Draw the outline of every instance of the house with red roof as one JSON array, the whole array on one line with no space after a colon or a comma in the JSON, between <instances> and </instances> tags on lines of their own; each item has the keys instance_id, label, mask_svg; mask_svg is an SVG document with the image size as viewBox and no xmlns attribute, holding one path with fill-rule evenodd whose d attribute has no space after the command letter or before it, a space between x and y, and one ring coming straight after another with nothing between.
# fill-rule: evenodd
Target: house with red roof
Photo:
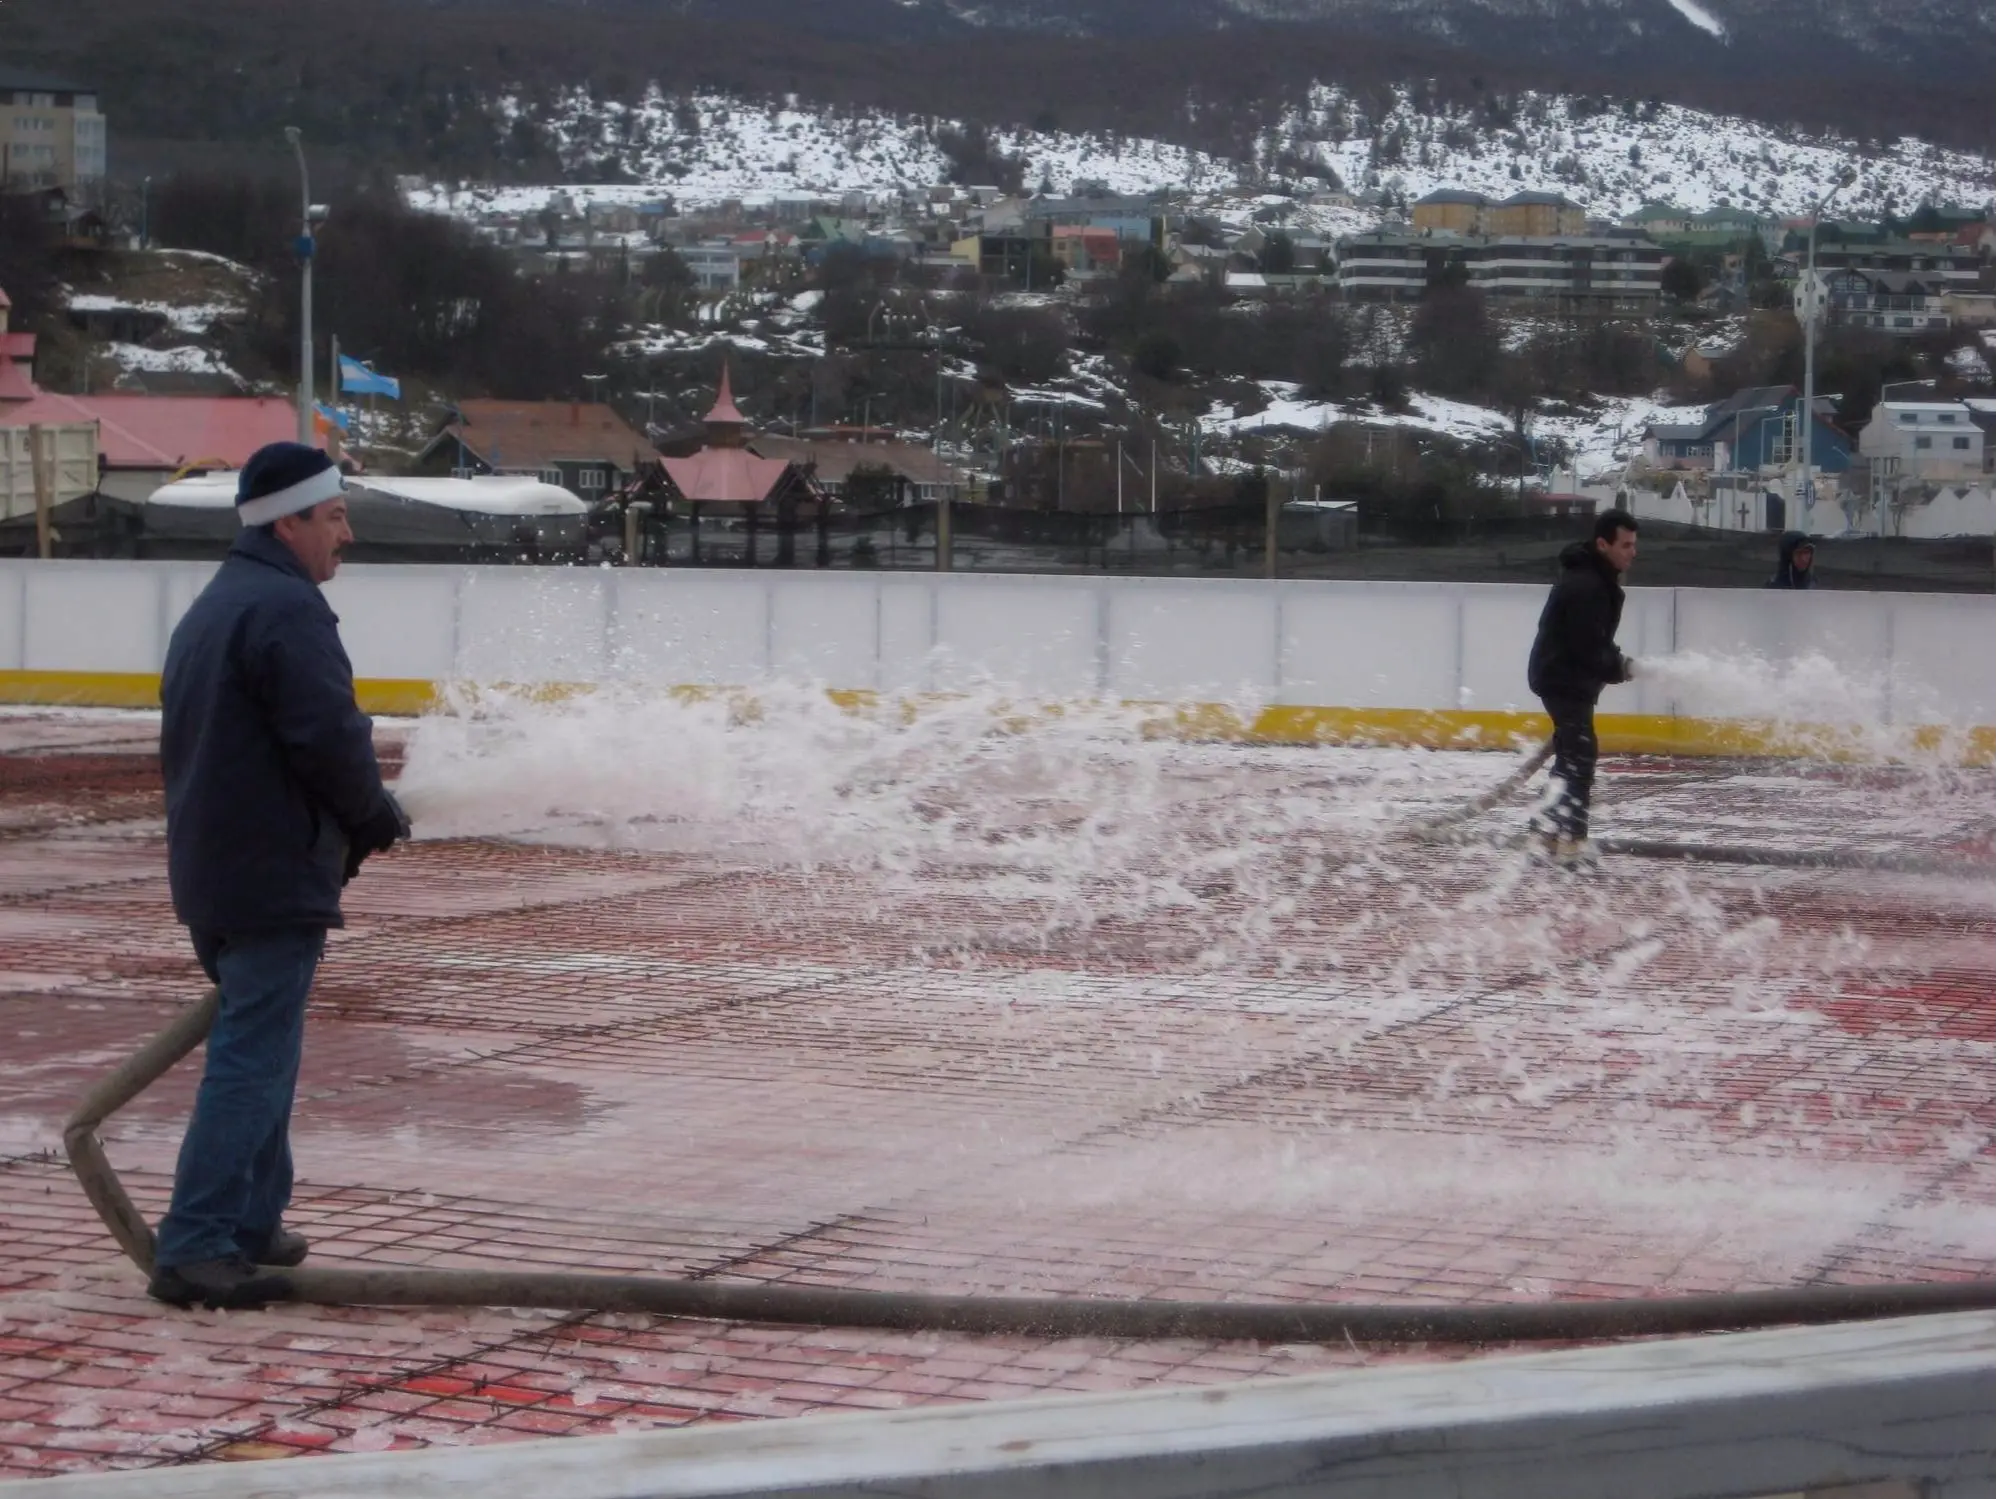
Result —
<instances>
[{"instance_id":1,"label":"house with red roof","mask_svg":"<svg viewBox=\"0 0 1997 1499\"><path fill-rule=\"evenodd\" d=\"M527 401L477 399L457 402L451 419L418 455L416 472L468 477L486 474L526 475L566 489L591 502L603 501L627 489L658 460L657 449L607 404L590 402Z\"/></svg>"},{"instance_id":2,"label":"house with red roof","mask_svg":"<svg viewBox=\"0 0 1997 1499\"><path fill-rule=\"evenodd\" d=\"M786 458L761 456L752 449L748 422L733 398L729 371L724 365L715 401L704 419L706 442L689 456L661 458L666 505L685 513L692 525L695 561L699 556L702 515L741 518L745 535L743 562L753 567L757 559L756 535L767 518L774 521L778 535L777 564L786 566L793 560L792 539L801 506L809 503L822 519L826 502L805 468Z\"/></svg>"},{"instance_id":3,"label":"house with red roof","mask_svg":"<svg viewBox=\"0 0 1997 1499\"><path fill-rule=\"evenodd\" d=\"M296 437L296 408L286 399L266 397L155 396L135 394L69 395L43 390L32 380L35 335L7 330L11 303L0 291L0 427L95 425L99 492L139 504L161 485L184 471L239 468L260 446Z\"/></svg>"}]
</instances>

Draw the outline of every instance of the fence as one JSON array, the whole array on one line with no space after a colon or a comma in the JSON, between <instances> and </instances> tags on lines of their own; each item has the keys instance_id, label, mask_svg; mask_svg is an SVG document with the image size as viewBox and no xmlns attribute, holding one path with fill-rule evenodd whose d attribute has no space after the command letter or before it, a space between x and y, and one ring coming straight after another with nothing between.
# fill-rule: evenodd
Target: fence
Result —
<instances>
[{"instance_id":1,"label":"fence","mask_svg":"<svg viewBox=\"0 0 1997 1499\"><path fill-rule=\"evenodd\" d=\"M1518 585L875 572L351 565L328 588L367 703L377 711L416 711L443 681L737 687L775 676L885 695L954 692L992 685L1037 698L1098 697L1228 709L1200 720L1212 731L1281 739L1367 739L1438 744L1507 742L1541 725L1523 670L1544 590ZM1639 659L1687 652L1763 658L1762 682L1806 663L1839 685L1810 716L1829 723L1929 724L1967 731L1986 758L1997 713L1997 635L1989 596L1631 589L1619 639ZM212 564L0 560L0 699L151 703L170 629L212 572ZM1603 702L1604 743L1622 748L1722 751L1768 748L1754 722L1783 715L1720 684L1709 690L1644 681L1610 689Z\"/></svg>"}]
</instances>

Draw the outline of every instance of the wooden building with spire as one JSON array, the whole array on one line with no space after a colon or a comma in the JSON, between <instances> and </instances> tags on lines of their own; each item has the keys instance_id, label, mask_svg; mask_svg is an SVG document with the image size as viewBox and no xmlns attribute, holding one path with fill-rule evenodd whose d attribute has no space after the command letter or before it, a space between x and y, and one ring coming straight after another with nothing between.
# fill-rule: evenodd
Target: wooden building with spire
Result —
<instances>
[{"instance_id":1,"label":"wooden building with spire","mask_svg":"<svg viewBox=\"0 0 1997 1499\"><path fill-rule=\"evenodd\" d=\"M751 448L749 425L733 398L729 370L724 363L715 401L703 420L706 443L688 456L662 458L665 504L692 523L694 559L700 556L700 521L710 517L740 518L743 522L744 565L756 566L758 534L768 525L777 533L776 566L793 565L795 534L800 522L817 522L820 533L820 565L826 565L824 527L829 501L814 483L808 468L783 458L758 456Z\"/></svg>"}]
</instances>

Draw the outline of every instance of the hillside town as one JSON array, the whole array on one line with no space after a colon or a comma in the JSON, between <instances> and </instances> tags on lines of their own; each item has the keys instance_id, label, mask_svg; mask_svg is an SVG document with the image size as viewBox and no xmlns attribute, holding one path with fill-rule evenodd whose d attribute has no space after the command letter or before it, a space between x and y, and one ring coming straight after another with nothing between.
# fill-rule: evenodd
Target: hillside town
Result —
<instances>
[{"instance_id":1,"label":"hillside town","mask_svg":"<svg viewBox=\"0 0 1997 1499\"><path fill-rule=\"evenodd\" d=\"M1248 180L1121 192L1076 176L1059 187L943 182L894 190L713 196L591 185L440 188L419 176L395 181L391 212L465 238L523 288L625 291L596 369L522 400L504 372L441 380L320 322L310 339L316 382L299 380L297 357L231 360L255 306L290 314L320 223L309 216L288 269L246 265L181 238L171 245L172 185L146 180L135 203L108 184L100 96L55 77L0 75L7 200L41 225L62 267L41 322L0 332L0 546L53 553L171 555L213 544L227 509L206 484L266 441L300 434L337 452L356 476L411 517L376 537L385 554L859 566L1035 565L1058 555L1138 568L1234 564L1252 532L1304 555L1363 545L1364 538L1518 534L1616 503L1645 518L1712 534L1801 530L1820 536L1991 536L1993 225L1990 205L1930 202L1875 219L1692 209L1657 200L1610 218L1562 193ZM1266 358L1254 348L1287 326L1302 349Z\"/></svg>"}]
</instances>

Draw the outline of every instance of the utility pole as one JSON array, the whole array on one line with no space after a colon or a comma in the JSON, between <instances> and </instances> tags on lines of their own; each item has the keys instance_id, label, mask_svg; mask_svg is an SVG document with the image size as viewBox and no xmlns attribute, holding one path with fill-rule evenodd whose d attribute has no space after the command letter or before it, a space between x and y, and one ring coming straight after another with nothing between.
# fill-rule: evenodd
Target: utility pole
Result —
<instances>
[{"instance_id":1,"label":"utility pole","mask_svg":"<svg viewBox=\"0 0 1997 1499\"><path fill-rule=\"evenodd\" d=\"M1799 513L1795 518L1799 529L1807 530L1808 513L1814 502L1813 454L1814 442L1814 350L1819 290L1815 270L1815 254L1818 224L1822 213L1834 197L1856 178L1856 170L1846 167L1830 190L1820 199L1812 210L1808 238L1807 267L1804 283L1805 357L1803 401L1800 415L1802 476L1798 489Z\"/></svg>"},{"instance_id":2,"label":"utility pole","mask_svg":"<svg viewBox=\"0 0 1997 1499\"><path fill-rule=\"evenodd\" d=\"M1057 501L1056 510L1065 510L1065 401L1056 408Z\"/></svg>"},{"instance_id":3,"label":"utility pole","mask_svg":"<svg viewBox=\"0 0 1997 1499\"><path fill-rule=\"evenodd\" d=\"M308 446L312 444L314 390L312 312L312 263L314 247L314 216L301 132L294 126L287 126L283 132L294 151L299 171L301 192L301 228L295 247L302 268L301 299L300 382L297 400L297 442Z\"/></svg>"},{"instance_id":4,"label":"utility pole","mask_svg":"<svg viewBox=\"0 0 1997 1499\"><path fill-rule=\"evenodd\" d=\"M336 416L339 408L340 389L339 345L337 335L329 337L329 403ZM341 457L342 435L336 423L329 423L327 442L329 453L337 462Z\"/></svg>"}]
</instances>

